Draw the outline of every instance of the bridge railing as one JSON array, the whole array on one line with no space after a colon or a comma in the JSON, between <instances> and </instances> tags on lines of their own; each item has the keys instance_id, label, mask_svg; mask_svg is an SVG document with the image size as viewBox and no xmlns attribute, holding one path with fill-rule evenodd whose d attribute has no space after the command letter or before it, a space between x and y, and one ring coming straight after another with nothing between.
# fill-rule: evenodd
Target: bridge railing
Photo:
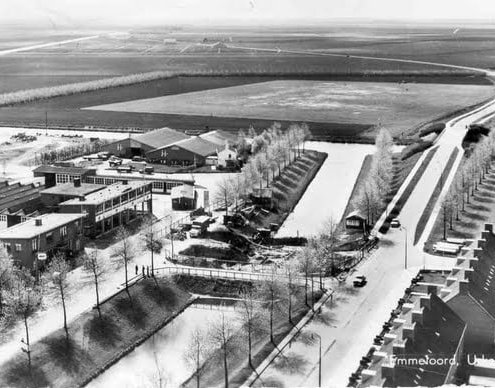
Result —
<instances>
[{"instance_id":1,"label":"bridge railing","mask_svg":"<svg viewBox=\"0 0 495 388\"><path fill-rule=\"evenodd\" d=\"M294 283L304 283L307 278L296 275L298 276L290 276L286 274L274 273L256 272L240 271L223 269L177 266L167 266L165 267L160 267L155 269L157 274L180 275L196 276L213 278L217 278L237 280L260 281L269 281L273 278L279 281L289 282L289 280Z\"/></svg>"}]
</instances>

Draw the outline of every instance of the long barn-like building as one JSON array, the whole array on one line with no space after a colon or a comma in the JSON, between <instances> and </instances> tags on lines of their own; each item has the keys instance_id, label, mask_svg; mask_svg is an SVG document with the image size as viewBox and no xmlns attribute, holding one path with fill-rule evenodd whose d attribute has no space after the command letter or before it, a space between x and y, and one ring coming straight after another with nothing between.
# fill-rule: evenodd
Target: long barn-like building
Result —
<instances>
[{"instance_id":1,"label":"long barn-like building","mask_svg":"<svg viewBox=\"0 0 495 388\"><path fill-rule=\"evenodd\" d=\"M122 139L104 146L103 150L120 157L131 158L135 156L140 156L153 163L178 166L191 166L189 165L201 166L205 164L208 157L215 157L219 151L224 150L227 144L233 145L237 140L237 135L221 131L213 131L197 136L189 136L184 133L168 128L161 128L143 134L135 135L129 135L128 138Z\"/></svg>"},{"instance_id":2,"label":"long barn-like building","mask_svg":"<svg viewBox=\"0 0 495 388\"><path fill-rule=\"evenodd\" d=\"M160 128L143 134L135 135L129 134L129 138L122 139L106 145L103 148L103 150L120 157L131 158L134 156L138 156L145 157L148 152L153 151L190 138L189 136L181 132L168 128Z\"/></svg>"}]
</instances>

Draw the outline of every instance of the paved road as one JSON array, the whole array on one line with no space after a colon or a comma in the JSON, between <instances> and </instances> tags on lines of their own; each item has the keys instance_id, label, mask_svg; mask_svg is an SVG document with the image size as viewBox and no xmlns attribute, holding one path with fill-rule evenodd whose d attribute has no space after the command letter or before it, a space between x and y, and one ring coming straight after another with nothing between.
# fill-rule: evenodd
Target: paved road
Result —
<instances>
[{"instance_id":1,"label":"paved road","mask_svg":"<svg viewBox=\"0 0 495 388\"><path fill-rule=\"evenodd\" d=\"M65 45L66 44L79 42L98 38L101 35L94 35L90 36L72 39L54 42L45 43L17 48L2 50L0 50L0 55L5 55L28 51L55 46Z\"/></svg>"},{"instance_id":2,"label":"paved road","mask_svg":"<svg viewBox=\"0 0 495 388\"><path fill-rule=\"evenodd\" d=\"M437 257L424 254L422 250L423 244L434 222L433 216L418 244L414 245L414 233L420 217L434 190L442 171L455 148L459 150L451 173L446 180L446 186L434 209L433 214L438 214L442 196L447 190L463 154L461 143L469 124L479 121L495 112L495 99L480 108L452 120L448 123L444 132L437 142L438 149L425 172L403 208L400 217L404 229L392 229L386 236L382 236L380 247L373 256L359 267L359 273L365 275L369 281L366 287L358 290L348 287L335 287L334 305L328 304L322 308L322 319L311 322L303 331L305 338L314 332L322 337L323 356L322 361L323 386L345 386L351 373L357 368L360 359L368 350L374 337L379 331L413 276L422 268L448 269L454 265L454 259ZM263 372L260 380L254 385L281 383L287 386L316 386L318 382L318 343L309 344L296 341L291 347L284 350L278 360ZM286 369L276 365L283 359L288 360L293 367ZM408 252L408 261L406 270L405 256L406 240Z\"/></svg>"},{"instance_id":3,"label":"paved road","mask_svg":"<svg viewBox=\"0 0 495 388\"><path fill-rule=\"evenodd\" d=\"M386 62L408 63L447 68L479 72L489 76L495 76L495 71L487 69L443 63L396 58L356 55L341 53L333 53L317 51L301 50L289 50L277 48L265 48L241 46L229 44L224 45L230 49L240 50L266 52L307 55L334 57L340 57L356 59L362 59ZM199 44L206 46L213 47L215 44Z\"/></svg>"}]
</instances>

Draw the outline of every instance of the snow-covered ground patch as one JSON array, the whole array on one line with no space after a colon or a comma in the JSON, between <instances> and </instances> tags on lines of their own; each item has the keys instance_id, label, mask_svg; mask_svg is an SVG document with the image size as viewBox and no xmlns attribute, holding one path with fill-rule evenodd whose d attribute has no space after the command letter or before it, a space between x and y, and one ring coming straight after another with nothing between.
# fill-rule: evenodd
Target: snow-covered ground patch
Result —
<instances>
[{"instance_id":1,"label":"snow-covered ground patch","mask_svg":"<svg viewBox=\"0 0 495 388\"><path fill-rule=\"evenodd\" d=\"M159 376L163 379L164 386L179 387L194 371L184 358L193 331L197 329L206 330L220 317L221 311L215 309L211 310L199 309L192 305L170 323L145 342L90 383L87 387L151 387L158 386ZM230 321L235 321L236 313L232 311L224 311L225 317Z\"/></svg>"}]
</instances>

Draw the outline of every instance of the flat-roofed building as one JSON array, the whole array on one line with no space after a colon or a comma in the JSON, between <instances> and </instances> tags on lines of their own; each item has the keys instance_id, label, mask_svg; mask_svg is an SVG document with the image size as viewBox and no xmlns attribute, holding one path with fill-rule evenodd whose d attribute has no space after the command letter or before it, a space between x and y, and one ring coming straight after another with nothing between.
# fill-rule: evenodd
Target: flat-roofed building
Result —
<instances>
[{"instance_id":1,"label":"flat-roofed building","mask_svg":"<svg viewBox=\"0 0 495 388\"><path fill-rule=\"evenodd\" d=\"M49 209L54 209L61 203L71 199L83 197L92 193L96 192L105 188L106 186L102 184L81 183L80 179L75 179L72 183L68 183L57 185L41 191L41 200L44 206L45 206Z\"/></svg>"},{"instance_id":2,"label":"flat-roofed building","mask_svg":"<svg viewBox=\"0 0 495 388\"><path fill-rule=\"evenodd\" d=\"M101 190L73 199L60 203L59 208L61 213L72 213L77 212L86 214L84 229L85 235L93 237L109 231L120 225L125 225L139 214L152 212L152 187L150 182L142 181L125 181L110 185Z\"/></svg>"},{"instance_id":3,"label":"flat-roofed building","mask_svg":"<svg viewBox=\"0 0 495 388\"><path fill-rule=\"evenodd\" d=\"M72 183L76 179L80 179L83 183L87 176L95 175L97 169L86 168L82 167L66 166L42 165L33 170L34 177L44 177L45 181L45 187L49 188L58 184Z\"/></svg>"},{"instance_id":4,"label":"flat-roofed building","mask_svg":"<svg viewBox=\"0 0 495 388\"><path fill-rule=\"evenodd\" d=\"M8 228L0 231L0 240L17 264L29 268L34 269L37 262L38 254L45 254L49 258L58 252L64 253L67 257L71 257L81 251L84 247L82 228L83 220L86 214L80 213L63 214L55 213L49 213L25 221Z\"/></svg>"}]
</instances>

